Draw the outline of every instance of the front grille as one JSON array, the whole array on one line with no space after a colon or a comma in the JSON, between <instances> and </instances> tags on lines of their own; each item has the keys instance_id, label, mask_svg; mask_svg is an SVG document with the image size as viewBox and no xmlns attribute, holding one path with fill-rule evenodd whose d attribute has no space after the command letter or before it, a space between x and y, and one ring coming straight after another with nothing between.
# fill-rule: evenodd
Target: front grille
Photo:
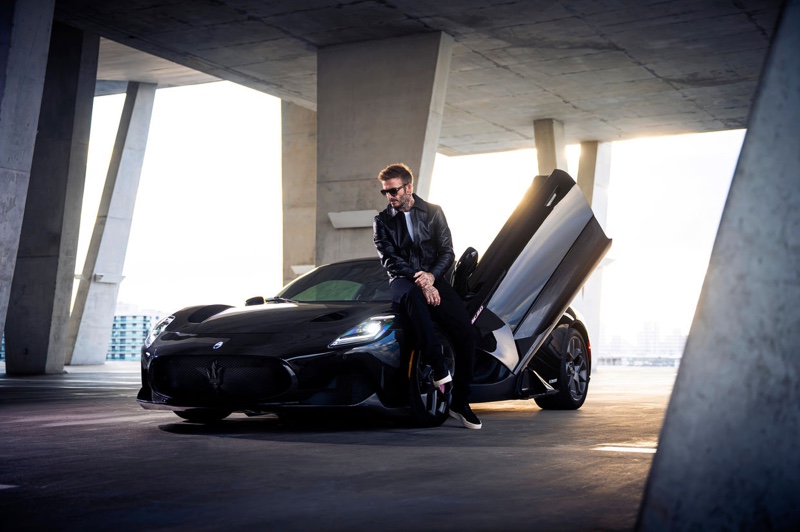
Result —
<instances>
[{"instance_id":1,"label":"front grille","mask_svg":"<svg viewBox=\"0 0 800 532\"><path fill-rule=\"evenodd\" d=\"M292 382L290 373L278 359L273 358L246 356L167 356L153 360L150 369L150 380L154 391L177 401L189 404L205 403L209 404L228 403L255 403L267 401L288 391Z\"/></svg>"},{"instance_id":2,"label":"front grille","mask_svg":"<svg viewBox=\"0 0 800 532\"><path fill-rule=\"evenodd\" d=\"M352 374L341 374L336 376L331 382L326 389L320 391L303 401L304 404L315 405L352 405L357 404L365 400L376 391L369 383L366 375L359 373Z\"/></svg>"}]
</instances>

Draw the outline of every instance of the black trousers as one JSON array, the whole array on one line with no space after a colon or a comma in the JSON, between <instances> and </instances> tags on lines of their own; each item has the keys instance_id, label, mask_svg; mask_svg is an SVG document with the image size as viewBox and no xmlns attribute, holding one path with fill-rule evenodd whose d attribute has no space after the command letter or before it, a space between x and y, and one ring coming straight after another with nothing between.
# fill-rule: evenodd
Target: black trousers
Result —
<instances>
[{"instance_id":1,"label":"black trousers","mask_svg":"<svg viewBox=\"0 0 800 532\"><path fill-rule=\"evenodd\" d=\"M455 354L455 369L453 377L453 403L468 402L470 392L469 388L473 378L475 351L475 333L461 299L448 282L443 279L436 279L434 286L439 291L441 302L438 307L429 306L423 293L413 281L405 278L396 278L391 282L390 290L395 310L403 314L411 326L419 347L423 350L433 350L441 344L434 333L433 318L442 326L453 343Z\"/></svg>"}]
</instances>

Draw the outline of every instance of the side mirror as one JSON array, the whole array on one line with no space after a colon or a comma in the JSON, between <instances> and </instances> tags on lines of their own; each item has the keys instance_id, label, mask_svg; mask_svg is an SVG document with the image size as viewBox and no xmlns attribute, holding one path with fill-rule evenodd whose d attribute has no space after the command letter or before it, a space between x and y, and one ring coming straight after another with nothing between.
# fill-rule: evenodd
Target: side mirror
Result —
<instances>
[{"instance_id":1,"label":"side mirror","mask_svg":"<svg viewBox=\"0 0 800 532\"><path fill-rule=\"evenodd\" d=\"M465 300L469 298L469 278L477 267L478 261L478 253L473 247L468 247L464 252L456 264L452 275L451 284L460 297Z\"/></svg>"},{"instance_id":2,"label":"side mirror","mask_svg":"<svg viewBox=\"0 0 800 532\"><path fill-rule=\"evenodd\" d=\"M261 296L255 296L257 297L252 297L246 300L245 302L245 306L248 306L261 305L265 303L265 299Z\"/></svg>"}]
</instances>

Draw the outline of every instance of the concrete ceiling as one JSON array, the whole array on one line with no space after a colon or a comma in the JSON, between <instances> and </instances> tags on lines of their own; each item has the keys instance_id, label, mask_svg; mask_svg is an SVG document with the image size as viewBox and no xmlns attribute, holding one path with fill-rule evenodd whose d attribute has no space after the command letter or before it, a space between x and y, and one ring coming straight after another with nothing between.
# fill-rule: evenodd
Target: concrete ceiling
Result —
<instances>
[{"instance_id":1,"label":"concrete ceiling","mask_svg":"<svg viewBox=\"0 0 800 532\"><path fill-rule=\"evenodd\" d=\"M56 0L56 18L77 27L92 31L113 42L102 41L98 80L109 81L137 80L177 85L227 79L315 110L316 106L316 53L319 48L345 43L373 40L442 30L455 38L439 152L452 155L533 147L533 119L553 118L563 122L568 143L590 140L608 141L647 136L744 128L760 72L781 7L782 0L558 0L124 0Z\"/></svg>"}]
</instances>

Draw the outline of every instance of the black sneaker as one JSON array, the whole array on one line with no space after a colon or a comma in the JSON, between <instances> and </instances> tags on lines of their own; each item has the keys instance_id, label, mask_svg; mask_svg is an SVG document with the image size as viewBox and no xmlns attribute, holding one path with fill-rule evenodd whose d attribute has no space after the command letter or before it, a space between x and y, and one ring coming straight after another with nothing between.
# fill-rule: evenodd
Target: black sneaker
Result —
<instances>
[{"instance_id":1,"label":"black sneaker","mask_svg":"<svg viewBox=\"0 0 800 532\"><path fill-rule=\"evenodd\" d=\"M450 406L449 415L455 419L461 422L464 427L471 429L482 429L482 423L475 413L470 408L469 404L466 403L459 406Z\"/></svg>"}]
</instances>

